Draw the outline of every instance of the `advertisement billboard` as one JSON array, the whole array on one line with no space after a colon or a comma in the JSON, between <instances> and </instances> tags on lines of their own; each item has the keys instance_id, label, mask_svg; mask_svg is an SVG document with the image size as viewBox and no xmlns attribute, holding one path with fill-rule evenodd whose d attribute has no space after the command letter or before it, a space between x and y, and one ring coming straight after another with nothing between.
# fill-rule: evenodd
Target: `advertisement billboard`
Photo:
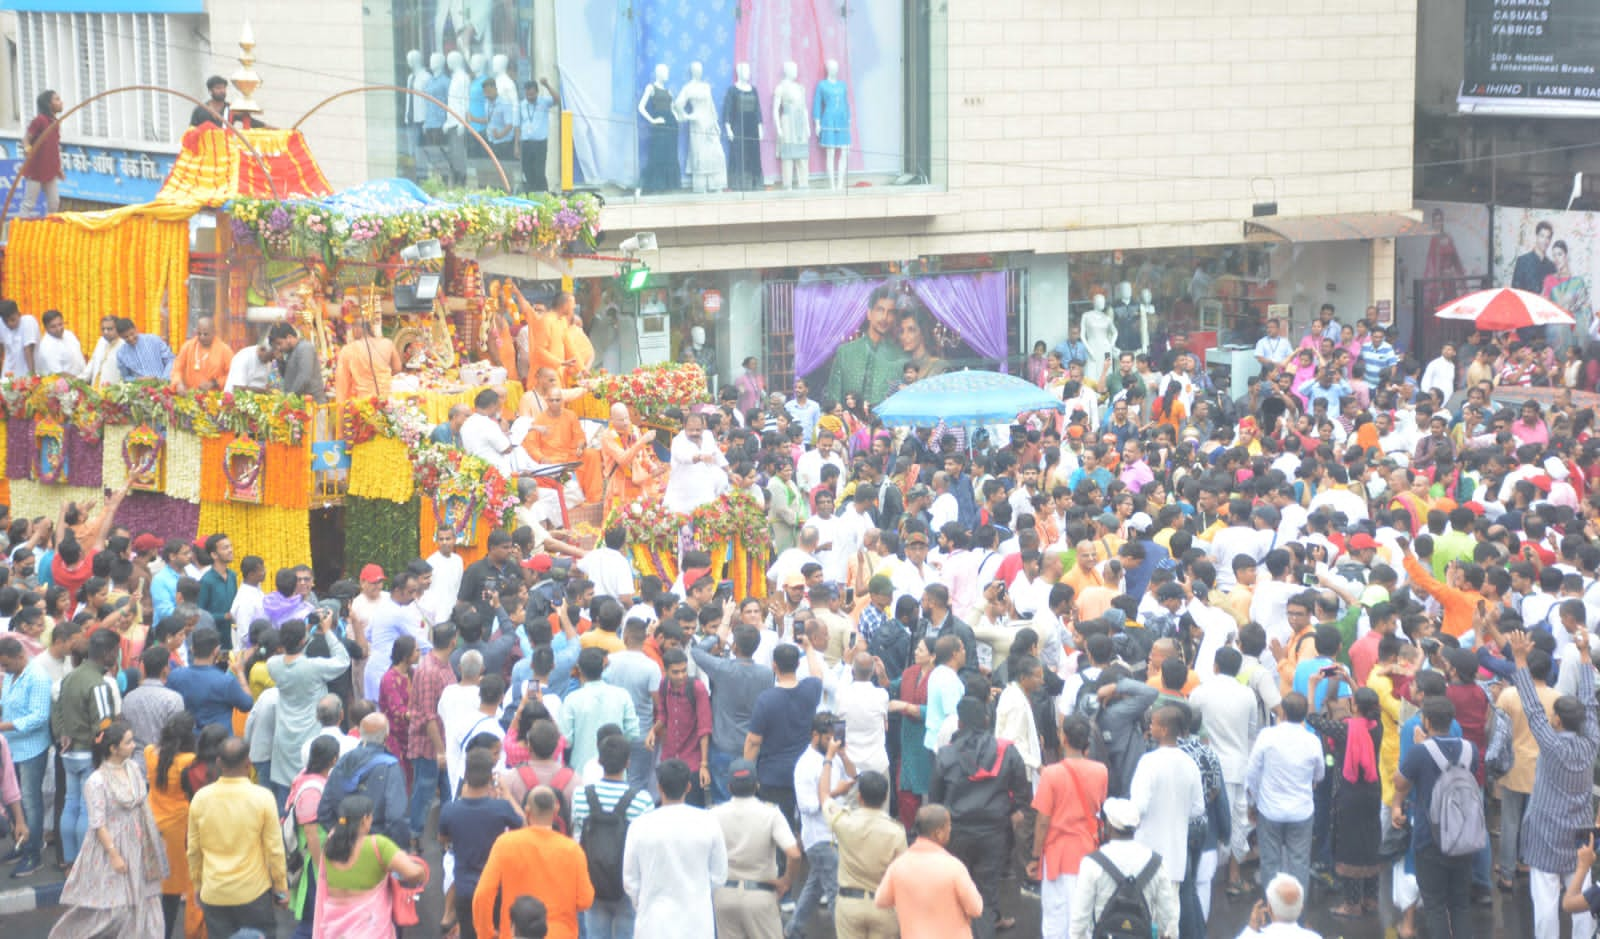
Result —
<instances>
[{"instance_id":1,"label":"advertisement billboard","mask_svg":"<svg viewBox=\"0 0 1600 939\"><path fill-rule=\"evenodd\" d=\"M1473 113L1562 117L1600 117L1600 61L1594 53L1600 45L1600 4L1592 0L1466 0L1464 75L1457 101L1462 113Z\"/></svg>"}]
</instances>

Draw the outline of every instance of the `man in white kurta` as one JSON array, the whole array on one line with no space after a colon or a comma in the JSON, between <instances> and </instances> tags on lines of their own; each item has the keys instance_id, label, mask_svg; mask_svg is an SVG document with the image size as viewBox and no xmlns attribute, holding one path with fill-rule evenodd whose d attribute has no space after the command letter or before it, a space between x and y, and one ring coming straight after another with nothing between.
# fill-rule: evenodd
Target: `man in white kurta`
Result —
<instances>
[{"instance_id":1,"label":"man in white kurta","mask_svg":"<svg viewBox=\"0 0 1600 939\"><path fill-rule=\"evenodd\" d=\"M487 462L508 477L532 472L539 468L538 464L502 430L499 422L500 398L497 392L485 388L474 399L475 412L463 423L460 431L463 449L469 454Z\"/></svg>"},{"instance_id":2,"label":"man in white kurta","mask_svg":"<svg viewBox=\"0 0 1600 939\"><path fill-rule=\"evenodd\" d=\"M1140 757L1130 785L1130 800L1139 809L1141 818L1134 840L1159 854L1163 860L1163 871L1176 887L1185 877L1187 862L1187 835L1190 820L1205 815L1203 782L1198 766L1190 756L1177 747L1177 742L1186 729L1167 725L1163 718L1176 712L1170 709L1157 711L1152 719L1150 733L1159 746Z\"/></svg>"},{"instance_id":3,"label":"man in white kurta","mask_svg":"<svg viewBox=\"0 0 1600 939\"><path fill-rule=\"evenodd\" d=\"M656 939L702 939L715 934L713 890L726 882L728 869L726 845L720 826L708 811L682 804L690 784L689 770L681 761L669 760L656 773L661 795L661 806L629 823L624 852L623 888L634 905L636 923L649 924L645 932Z\"/></svg>"},{"instance_id":4,"label":"man in white kurta","mask_svg":"<svg viewBox=\"0 0 1600 939\"><path fill-rule=\"evenodd\" d=\"M713 501L728 484L727 461L713 437L706 432L703 415L692 413L686 416L684 427L673 439L671 445L671 469L663 500L669 511L685 514Z\"/></svg>"}]
</instances>

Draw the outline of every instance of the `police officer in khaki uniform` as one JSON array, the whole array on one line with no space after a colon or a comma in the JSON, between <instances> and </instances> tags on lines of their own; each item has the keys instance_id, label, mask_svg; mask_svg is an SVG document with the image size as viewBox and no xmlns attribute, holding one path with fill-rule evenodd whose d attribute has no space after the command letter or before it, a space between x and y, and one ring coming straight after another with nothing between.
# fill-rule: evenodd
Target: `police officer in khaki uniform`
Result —
<instances>
[{"instance_id":1,"label":"police officer in khaki uniform","mask_svg":"<svg viewBox=\"0 0 1600 939\"><path fill-rule=\"evenodd\" d=\"M714 892L717 935L726 939L782 939L783 931L778 899L787 893L794 866L801 854L795 835L777 806L756 799L758 785L754 761L738 759L731 762L728 786L732 799L709 810L723 831L728 855L728 880ZM788 860L787 872L780 878L775 857L780 850Z\"/></svg>"},{"instance_id":2,"label":"police officer in khaki uniform","mask_svg":"<svg viewBox=\"0 0 1600 939\"><path fill-rule=\"evenodd\" d=\"M841 745L833 740L823 766L819 783L819 797L824 815L836 839L838 856L838 886L835 931L838 939L896 939L901 933L893 909L880 909L875 904L875 892L891 862L907 850L905 828L884 811L890 789L887 776L875 771L865 771L857 779L855 793L860 805L850 808L829 797L832 761Z\"/></svg>"}]
</instances>

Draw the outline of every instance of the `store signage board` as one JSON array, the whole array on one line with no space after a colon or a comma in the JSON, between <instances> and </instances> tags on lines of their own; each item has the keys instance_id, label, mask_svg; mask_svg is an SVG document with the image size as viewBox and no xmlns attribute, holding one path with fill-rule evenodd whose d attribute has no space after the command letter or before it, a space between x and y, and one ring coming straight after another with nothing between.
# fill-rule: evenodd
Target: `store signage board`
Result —
<instances>
[{"instance_id":1,"label":"store signage board","mask_svg":"<svg viewBox=\"0 0 1600 939\"><path fill-rule=\"evenodd\" d=\"M1592 0L1466 0L1465 48L1463 78L1458 97L1458 106L1463 113L1600 118L1600 61L1594 53L1600 45L1600 4Z\"/></svg>"},{"instance_id":2,"label":"store signage board","mask_svg":"<svg viewBox=\"0 0 1600 939\"><path fill-rule=\"evenodd\" d=\"M60 188L60 197L118 205L142 204L153 201L177 159L174 154L80 145L68 143L62 145L62 162L66 177ZM0 135L0 160L20 161L22 157L21 137Z\"/></svg>"},{"instance_id":3,"label":"store signage board","mask_svg":"<svg viewBox=\"0 0 1600 939\"><path fill-rule=\"evenodd\" d=\"M23 186L18 185L7 218L17 218L27 213L36 216L44 214L45 197L42 191L37 194L32 213L23 212ZM20 161L12 159L0 159L0 201L4 200L4 192L9 191L20 168Z\"/></svg>"}]
</instances>

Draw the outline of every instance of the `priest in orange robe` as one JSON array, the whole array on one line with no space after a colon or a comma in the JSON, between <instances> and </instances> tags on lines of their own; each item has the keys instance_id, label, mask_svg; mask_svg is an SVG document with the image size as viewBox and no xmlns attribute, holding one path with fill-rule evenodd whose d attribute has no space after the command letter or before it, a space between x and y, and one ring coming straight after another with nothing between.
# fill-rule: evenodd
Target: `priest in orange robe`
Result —
<instances>
[{"instance_id":1,"label":"priest in orange robe","mask_svg":"<svg viewBox=\"0 0 1600 939\"><path fill-rule=\"evenodd\" d=\"M546 408L533 419L532 425L523 445L531 457L541 463L580 463L576 476L583 501L589 503L598 501L601 493L601 455L589 446L585 432L576 413L567 409L560 395L549 398ZM578 494L571 491L569 483L568 501Z\"/></svg>"},{"instance_id":2,"label":"priest in orange robe","mask_svg":"<svg viewBox=\"0 0 1600 939\"><path fill-rule=\"evenodd\" d=\"M539 368L549 368L560 372L565 360L564 343L565 326L556 316L545 309L542 304L529 304L517 288L512 288L512 296L523 317L527 351L528 365L525 387L533 387Z\"/></svg>"},{"instance_id":3,"label":"priest in orange robe","mask_svg":"<svg viewBox=\"0 0 1600 939\"><path fill-rule=\"evenodd\" d=\"M173 364L171 382L174 389L206 391L223 389L229 372L234 351L228 345L216 338L214 319L202 316L196 322L193 336L181 345Z\"/></svg>"},{"instance_id":4,"label":"priest in orange robe","mask_svg":"<svg viewBox=\"0 0 1600 939\"><path fill-rule=\"evenodd\" d=\"M336 358L335 371L335 388L337 400L341 402L353 398L388 397L392 392L392 376L402 369L398 351L393 342L380 336L369 336L369 325L364 319L358 317L352 321L346 344L341 348Z\"/></svg>"},{"instance_id":5,"label":"priest in orange robe","mask_svg":"<svg viewBox=\"0 0 1600 939\"><path fill-rule=\"evenodd\" d=\"M585 331L581 317L578 313L575 298L571 292L562 292L559 296L555 313L559 321L565 324L563 351L565 384L570 385L593 366L596 351Z\"/></svg>"},{"instance_id":6,"label":"priest in orange robe","mask_svg":"<svg viewBox=\"0 0 1600 939\"><path fill-rule=\"evenodd\" d=\"M599 434L598 443L601 450L605 488L603 515L609 517L618 505L637 498L659 499L666 484L670 465L660 462L651 447L656 435L653 430L641 433L633 426L626 406L619 403L611 405L609 426Z\"/></svg>"}]
</instances>

